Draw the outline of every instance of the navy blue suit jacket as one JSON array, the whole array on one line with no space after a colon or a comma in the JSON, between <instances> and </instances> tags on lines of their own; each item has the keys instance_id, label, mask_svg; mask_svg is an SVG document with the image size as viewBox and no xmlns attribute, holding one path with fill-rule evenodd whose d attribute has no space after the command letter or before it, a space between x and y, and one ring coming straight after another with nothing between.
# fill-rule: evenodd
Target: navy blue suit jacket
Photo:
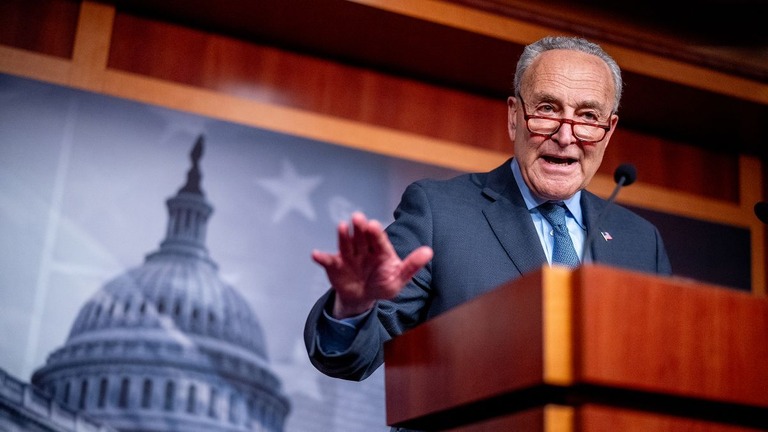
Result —
<instances>
[{"instance_id":1,"label":"navy blue suit jacket","mask_svg":"<svg viewBox=\"0 0 768 432\"><path fill-rule=\"evenodd\" d=\"M395 220L386 230L398 254L403 257L422 244L434 248L434 257L392 301L379 301L375 309L363 322L349 350L336 355L325 355L319 348L317 340L319 326L326 323L321 311L333 305L333 289L329 291L316 302L307 319L304 335L311 362L323 373L335 377L354 380L364 379L383 363L383 342L449 309L526 273L539 269L548 262L508 161L491 172L461 175L449 180L420 180L408 186L395 213ZM581 197L583 219L588 231L595 230L610 233L612 240L606 240L598 234L591 242L591 253L594 262L632 270L667 275L671 273L671 267L660 233L651 223L625 208L615 204L606 209L607 201L587 191L583 191ZM603 212L598 227L594 226L596 217Z\"/></svg>"}]
</instances>

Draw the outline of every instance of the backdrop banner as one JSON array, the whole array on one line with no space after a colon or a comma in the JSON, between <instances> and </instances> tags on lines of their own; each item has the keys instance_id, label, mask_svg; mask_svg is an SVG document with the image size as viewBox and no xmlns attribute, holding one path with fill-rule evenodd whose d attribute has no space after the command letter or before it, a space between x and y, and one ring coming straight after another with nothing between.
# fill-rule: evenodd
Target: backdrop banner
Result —
<instances>
[{"instance_id":1,"label":"backdrop banner","mask_svg":"<svg viewBox=\"0 0 768 432\"><path fill-rule=\"evenodd\" d=\"M0 328L0 366L5 386L30 384L34 376L45 388L40 398L113 427L151 427L131 422L130 418L166 424L168 430L283 430L293 432L385 431L383 369L362 384L332 379L317 372L309 363L303 343L303 323L312 304L329 287L323 270L310 259L311 249L336 250L335 225L357 209L387 224L406 184L418 178L454 176L454 171L147 105L0 74ZM204 255L205 269L179 270L191 260L174 241L171 224L198 224L196 253ZM169 213L171 198L185 198L182 189L192 181L200 191L178 205L204 215L206 204L212 211L206 220L184 221ZM163 262L149 258L169 251L172 256ZM236 383L239 372L254 383Z\"/></svg>"}]
</instances>

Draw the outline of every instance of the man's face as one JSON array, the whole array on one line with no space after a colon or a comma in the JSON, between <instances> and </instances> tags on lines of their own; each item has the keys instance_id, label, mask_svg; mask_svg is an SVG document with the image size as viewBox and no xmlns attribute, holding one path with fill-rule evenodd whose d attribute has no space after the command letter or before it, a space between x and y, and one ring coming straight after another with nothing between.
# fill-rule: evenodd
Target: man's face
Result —
<instances>
[{"instance_id":1,"label":"man's face","mask_svg":"<svg viewBox=\"0 0 768 432\"><path fill-rule=\"evenodd\" d=\"M522 77L521 95L525 102L525 107L521 106L520 100L513 97L508 98L508 125L510 137L514 142L514 156L518 160L524 180L533 193L541 198L549 200L564 200L587 186L601 164L603 155L619 117L612 113L615 92L609 67L600 58L585 53L567 50L551 50L540 55ZM609 125L610 129L600 141L593 143L580 142L574 135L572 125L565 123L550 137L531 134L526 126L524 111L531 115L571 119L578 122L597 122L602 125Z\"/></svg>"}]
</instances>

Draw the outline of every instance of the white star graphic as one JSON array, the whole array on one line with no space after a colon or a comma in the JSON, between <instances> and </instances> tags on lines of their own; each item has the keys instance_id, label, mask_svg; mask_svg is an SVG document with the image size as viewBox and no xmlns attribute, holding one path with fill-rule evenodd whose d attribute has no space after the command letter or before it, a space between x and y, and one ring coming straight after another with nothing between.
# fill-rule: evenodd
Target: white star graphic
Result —
<instances>
[{"instance_id":1,"label":"white star graphic","mask_svg":"<svg viewBox=\"0 0 768 432\"><path fill-rule=\"evenodd\" d=\"M279 178L257 180L256 183L274 195L278 200L275 212L272 219L274 224L281 221L285 215L292 210L296 210L310 220L315 220L315 212L309 198L310 194L322 181L321 176L302 177L298 175L293 165L288 160L284 160L282 166L282 171Z\"/></svg>"}]
</instances>

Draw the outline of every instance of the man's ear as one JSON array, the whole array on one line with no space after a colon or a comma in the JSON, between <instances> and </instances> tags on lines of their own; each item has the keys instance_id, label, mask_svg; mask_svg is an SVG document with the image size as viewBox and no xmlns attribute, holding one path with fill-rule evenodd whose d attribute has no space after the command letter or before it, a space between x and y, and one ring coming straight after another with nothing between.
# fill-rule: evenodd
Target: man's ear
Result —
<instances>
[{"instance_id":1,"label":"man's ear","mask_svg":"<svg viewBox=\"0 0 768 432\"><path fill-rule=\"evenodd\" d=\"M607 148L608 143L609 143L614 131L616 130L616 126L618 123L619 118L617 114L613 114L611 117L610 121L611 129L609 130L604 138L605 145Z\"/></svg>"},{"instance_id":2,"label":"man's ear","mask_svg":"<svg viewBox=\"0 0 768 432\"><path fill-rule=\"evenodd\" d=\"M507 100L508 110L508 131L510 138L514 141L516 131L517 117L517 106L518 108L517 100L514 96L510 96Z\"/></svg>"}]
</instances>

